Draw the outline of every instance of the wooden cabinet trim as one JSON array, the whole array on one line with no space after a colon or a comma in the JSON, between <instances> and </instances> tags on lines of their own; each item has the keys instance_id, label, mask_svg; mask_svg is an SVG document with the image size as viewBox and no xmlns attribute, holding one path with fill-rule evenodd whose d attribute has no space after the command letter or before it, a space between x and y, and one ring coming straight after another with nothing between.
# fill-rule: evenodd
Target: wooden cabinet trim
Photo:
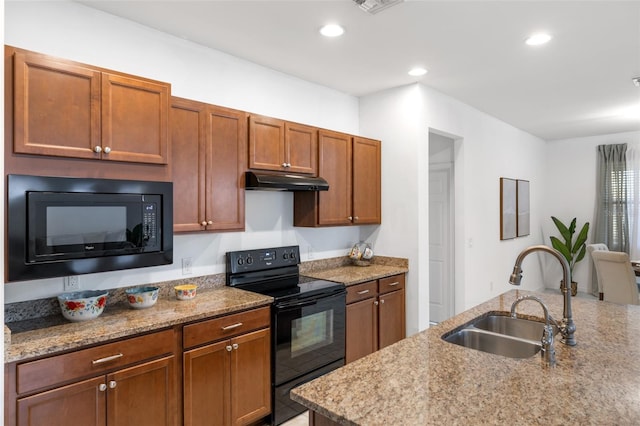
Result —
<instances>
[{"instance_id":1,"label":"wooden cabinet trim","mask_svg":"<svg viewBox=\"0 0 640 426\"><path fill-rule=\"evenodd\" d=\"M183 326L183 348L185 349L212 342L223 339L227 339L251 331L270 326L270 307L266 307L228 315Z\"/></svg>"}]
</instances>

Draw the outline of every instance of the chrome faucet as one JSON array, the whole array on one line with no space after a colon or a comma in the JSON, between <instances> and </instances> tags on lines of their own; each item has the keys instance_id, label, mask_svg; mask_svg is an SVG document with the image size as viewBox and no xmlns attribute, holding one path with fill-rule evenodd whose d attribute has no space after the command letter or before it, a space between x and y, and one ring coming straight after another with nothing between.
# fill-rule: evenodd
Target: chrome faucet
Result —
<instances>
[{"instance_id":1,"label":"chrome faucet","mask_svg":"<svg viewBox=\"0 0 640 426\"><path fill-rule=\"evenodd\" d=\"M576 328L572 318L571 297L569 290L571 279L569 264L562 254L553 248L543 245L531 246L525 249L518 255L510 278L509 283L513 285L520 285L522 272L521 265L525 257L529 254L536 251L544 251L554 256L561 263L564 278L561 286L561 290L564 299L563 310L563 320L558 324L562 337L561 342L570 346L575 346L577 342L574 335Z\"/></svg>"},{"instance_id":2,"label":"chrome faucet","mask_svg":"<svg viewBox=\"0 0 640 426\"><path fill-rule=\"evenodd\" d=\"M549 314L548 309L544 302L536 296L526 295L518 298L513 303L511 307L511 317L516 318L517 316L515 310L518 304L525 300L532 300L538 302L543 308L545 319L545 325L541 339L542 348L541 350L541 354L546 365L552 367L556 365L554 342L553 324L558 324L551 317Z\"/></svg>"}]
</instances>

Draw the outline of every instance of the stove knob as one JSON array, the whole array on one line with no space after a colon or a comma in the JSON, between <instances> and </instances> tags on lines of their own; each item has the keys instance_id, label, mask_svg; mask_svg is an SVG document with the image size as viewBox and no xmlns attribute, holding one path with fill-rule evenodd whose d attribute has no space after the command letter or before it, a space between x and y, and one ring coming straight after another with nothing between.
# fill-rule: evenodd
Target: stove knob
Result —
<instances>
[{"instance_id":1,"label":"stove knob","mask_svg":"<svg viewBox=\"0 0 640 426\"><path fill-rule=\"evenodd\" d=\"M289 258L289 255L286 253L283 254L283 259L285 259L285 260Z\"/></svg>"},{"instance_id":2,"label":"stove knob","mask_svg":"<svg viewBox=\"0 0 640 426\"><path fill-rule=\"evenodd\" d=\"M244 264L244 260L242 258L238 258L237 263L239 264L237 265L242 265Z\"/></svg>"},{"instance_id":3,"label":"stove knob","mask_svg":"<svg viewBox=\"0 0 640 426\"><path fill-rule=\"evenodd\" d=\"M296 257L296 255L294 251L292 251L290 255L291 260L292 259L295 259Z\"/></svg>"},{"instance_id":4,"label":"stove knob","mask_svg":"<svg viewBox=\"0 0 640 426\"><path fill-rule=\"evenodd\" d=\"M252 257L248 256L250 257L247 257L246 262L249 266L250 265L254 262L253 261Z\"/></svg>"}]
</instances>

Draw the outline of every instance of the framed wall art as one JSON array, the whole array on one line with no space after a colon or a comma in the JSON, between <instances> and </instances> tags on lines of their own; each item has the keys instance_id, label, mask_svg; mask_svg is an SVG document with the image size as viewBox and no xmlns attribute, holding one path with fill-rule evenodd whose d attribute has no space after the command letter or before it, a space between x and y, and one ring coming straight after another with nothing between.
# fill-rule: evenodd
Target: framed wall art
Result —
<instances>
[{"instance_id":1,"label":"framed wall art","mask_svg":"<svg viewBox=\"0 0 640 426\"><path fill-rule=\"evenodd\" d=\"M503 240L512 239L517 237L517 180L508 178L500 178L500 239Z\"/></svg>"},{"instance_id":2,"label":"framed wall art","mask_svg":"<svg viewBox=\"0 0 640 426\"><path fill-rule=\"evenodd\" d=\"M517 235L518 237L530 235L530 204L529 181L523 180L517 180L517 193L516 197L517 201Z\"/></svg>"}]
</instances>

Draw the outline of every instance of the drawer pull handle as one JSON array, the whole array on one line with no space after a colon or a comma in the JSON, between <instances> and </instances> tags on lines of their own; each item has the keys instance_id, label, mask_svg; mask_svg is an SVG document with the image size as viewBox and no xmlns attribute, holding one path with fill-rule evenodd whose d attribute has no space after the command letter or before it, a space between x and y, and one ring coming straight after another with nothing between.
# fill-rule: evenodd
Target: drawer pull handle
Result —
<instances>
[{"instance_id":1,"label":"drawer pull handle","mask_svg":"<svg viewBox=\"0 0 640 426\"><path fill-rule=\"evenodd\" d=\"M357 292L357 294L361 295L369 293L370 290L366 289L367 290L362 290Z\"/></svg>"},{"instance_id":2,"label":"drawer pull handle","mask_svg":"<svg viewBox=\"0 0 640 426\"><path fill-rule=\"evenodd\" d=\"M107 362L112 361L119 358L123 357L123 354L121 353L95 360L92 360L92 364L95 365Z\"/></svg>"},{"instance_id":3,"label":"drawer pull handle","mask_svg":"<svg viewBox=\"0 0 640 426\"><path fill-rule=\"evenodd\" d=\"M398 281L388 284L388 286L394 286L399 285L399 282Z\"/></svg>"},{"instance_id":4,"label":"drawer pull handle","mask_svg":"<svg viewBox=\"0 0 640 426\"><path fill-rule=\"evenodd\" d=\"M227 326L222 327L222 330L226 331L234 329L242 326L244 324L241 322Z\"/></svg>"}]
</instances>

